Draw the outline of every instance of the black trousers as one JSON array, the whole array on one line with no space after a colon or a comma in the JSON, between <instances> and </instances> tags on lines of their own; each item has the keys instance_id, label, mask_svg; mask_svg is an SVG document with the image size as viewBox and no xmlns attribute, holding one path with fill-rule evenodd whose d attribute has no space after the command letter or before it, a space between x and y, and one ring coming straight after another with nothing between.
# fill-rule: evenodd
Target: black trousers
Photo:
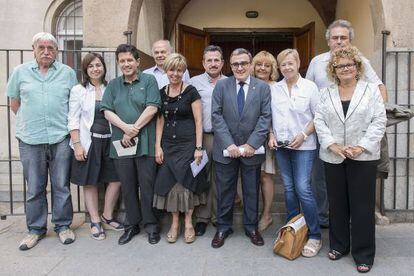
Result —
<instances>
[{"instance_id":1,"label":"black trousers","mask_svg":"<svg viewBox=\"0 0 414 276\"><path fill-rule=\"evenodd\" d=\"M245 230L250 232L257 229L258 215L258 199L260 175L260 165L245 165L238 159L234 159L228 164L223 164L215 161L215 180L217 192L217 219L218 231L226 231L232 227L233 219L233 212L234 202L237 191L238 172L241 171L243 202L243 223Z\"/></svg>"},{"instance_id":2,"label":"black trousers","mask_svg":"<svg viewBox=\"0 0 414 276\"><path fill-rule=\"evenodd\" d=\"M126 227L134 225L139 225L141 221L148 233L159 232L159 225L157 216L153 207L154 185L156 174L156 165L154 157L142 156L140 157L121 159L116 159L115 163L121 183L122 194L125 205L126 216L127 222L125 223Z\"/></svg>"},{"instance_id":3,"label":"black trousers","mask_svg":"<svg viewBox=\"0 0 414 276\"><path fill-rule=\"evenodd\" d=\"M351 252L356 264L373 264L375 255L375 196L376 174L377 161L358 161L347 159L342 164L333 164L325 162L325 168L327 188L329 204L329 218L330 226L329 236L331 248L343 254Z\"/></svg>"}]
</instances>

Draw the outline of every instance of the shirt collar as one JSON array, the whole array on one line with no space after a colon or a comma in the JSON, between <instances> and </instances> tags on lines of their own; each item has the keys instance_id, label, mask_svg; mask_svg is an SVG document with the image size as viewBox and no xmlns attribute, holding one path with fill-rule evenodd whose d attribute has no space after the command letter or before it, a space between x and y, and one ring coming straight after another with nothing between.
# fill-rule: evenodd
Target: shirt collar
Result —
<instances>
[{"instance_id":1,"label":"shirt collar","mask_svg":"<svg viewBox=\"0 0 414 276\"><path fill-rule=\"evenodd\" d=\"M294 87L301 87L303 84L303 79L299 73L299 77L297 81L294 85ZM287 85L286 79L284 78L278 83L287 89L288 86Z\"/></svg>"},{"instance_id":2,"label":"shirt collar","mask_svg":"<svg viewBox=\"0 0 414 276\"><path fill-rule=\"evenodd\" d=\"M96 91L95 90L95 86L93 85L89 82L88 82L86 87L87 91L92 92ZM100 85L101 91L105 88L104 84L102 84Z\"/></svg>"},{"instance_id":3,"label":"shirt collar","mask_svg":"<svg viewBox=\"0 0 414 276\"><path fill-rule=\"evenodd\" d=\"M208 83L212 84L213 82L213 80L210 75L206 72L204 72L204 74L208 82ZM220 75L218 79L219 80L223 78L223 74L221 72Z\"/></svg>"},{"instance_id":4,"label":"shirt collar","mask_svg":"<svg viewBox=\"0 0 414 276\"><path fill-rule=\"evenodd\" d=\"M249 86L250 84L250 79L251 81L250 74L244 82L245 85ZM240 81L236 79L237 86L238 84L239 86L239 83Z\"/></svg>"},{"instance_id":5,"label":"shirt collar","mask_svg":"<svg viewBox=\"0 0 414 276\"><path fill-rule=\"evenodd\" d=\"M138 70L137 73L137 79L132 82L133 83L138 82L140 81L141 73L142 75L141 71ZM122 80L123 84L130 84L130 83L125 81L125 78L123 74L122 76Z\"/></svg>"},{"instance_id":6,"label":"shirt collar","mask_svg":"<svg viewBox=\"0 0 414 276\"><path fill-rule=\"evenodd\" d=\"M33 69L39 69L39 65L36 59L35 58L32 62L31 67ZM55 59L52 64L51 64L49 68L52 68L56 70L57 68L57 62Z\"/></svg>"},{"instance_id":7,"label":"shirt collar","mask_svg":"<svg viewBox=\"0 0 414 276\"><path fill-rule=\"evenodd\" d=\"M164 71L157 67L159 66L155 65L153 68L153 72L155 73L156 72L164 73Z\"/></svg>"}]
</instances>

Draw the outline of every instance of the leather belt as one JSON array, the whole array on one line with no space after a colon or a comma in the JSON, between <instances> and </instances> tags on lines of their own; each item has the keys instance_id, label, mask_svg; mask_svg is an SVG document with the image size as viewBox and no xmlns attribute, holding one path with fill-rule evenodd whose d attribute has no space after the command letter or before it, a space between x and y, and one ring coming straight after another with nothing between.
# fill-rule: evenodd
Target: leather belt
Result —
<instances>
[{"instance_id":1,"label":"leather belt","mask_svg":"<svg viewBox=\"0 0 414 276\"><path fill-rule=\"evenodd\" d=\"M105 134L91 133L92 138L93 137L102 139L109 138L113 135L109 134Z\"/></svg>"},{"instance_id":2,"label":"leather belt","mask_svg":"<svg viewBox=\"0 0 414 276\"><path fill-rule=\"evenodd\" d=\"M203 132L203 134L207 134L214 135L214 132L212 131L210 132Z\"/></svg>"}]
</instances>

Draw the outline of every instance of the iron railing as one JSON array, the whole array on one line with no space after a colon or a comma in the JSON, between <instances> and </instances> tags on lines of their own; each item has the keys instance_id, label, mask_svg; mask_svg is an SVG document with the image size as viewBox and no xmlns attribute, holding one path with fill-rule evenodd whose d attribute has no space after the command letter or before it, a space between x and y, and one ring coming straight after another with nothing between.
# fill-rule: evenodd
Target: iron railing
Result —
<instances>
[{"instance_id":1,"label":"iron railing","mask_svg":"<svg viewBox=\"0 0 414 276\"><path fill-rule=\"evenodd\" d=\"M1 169L0 174L8 174L8 183L0 183L2 190L0 190L0 218L5 220L8 215L24 215L26 211L26 187L24 177L20 169L16 174L17 168L20 164L20 160L17 156L16 151L13 147L12 118L9 99L7 98L4 103L0 102L0 114L6 114L6 126L2 123L3 130L7 130L7 143L6 156L0 156L0 161ZM7 81L13 68L20 64L33 60L33 51L22 49L0 49L0 66L4 71L0 71L0 87L3 87L5 92ZM62 62L72 67L77 73L79 80L81 73L81 60L82 56L92 51L77 50L65 50L59 52L57 59ZM109 80L119 75L119 71L116 62L115 51L93 51L99 53L104 57L107 67L107 73L106 78ZM72 195L75 194L76 196L72 198L74 205L74 212L77 213L85 212L84 205L81 199L80 187L72 184ZM21 184L16 184L15 177L21 175L22 179ZM9 190L5 191L4 189L7 184ZM128 41L130 41L130 35L128 32ZM4 171L7 166L7 173ZM17 208L16 205L22 205ZM4 195L8 192L8 196Z\"/></svg>"},{"instance_id":2,"label":"iron railing","mask_svg":"<svg viewBox=\"0 0 414 276\"><path fill-rule=\"evenodd\" d=\"M382 213L387 215L396 212L414 212L414 170L409 167L414 165L414 144L413 119L390 127L387 130L389 142L390 166L389 177L381 182L380 208ZM388 101L410 109L414 105L411 99L414 94L411 90L412 84L412 62L414 50L410 49L387 49L387 38L390 33L389 31L383 31L382 68L382 81L387 87L389 97ZM400 220L408 220L401 217Z\"/></svg>"}]
</instances>

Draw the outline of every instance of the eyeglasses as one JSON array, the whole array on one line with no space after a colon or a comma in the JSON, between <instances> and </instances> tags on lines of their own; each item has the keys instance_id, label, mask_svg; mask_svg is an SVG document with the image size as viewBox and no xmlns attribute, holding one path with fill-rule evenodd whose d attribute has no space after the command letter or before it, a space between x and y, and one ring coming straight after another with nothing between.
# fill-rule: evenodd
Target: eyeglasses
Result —
<instances>
[{"instance_id":1,"label":"eyeglasses","mask_svg":"<svg viewBox=\"0 0 414 276\"><path fill-rule=\"evenodd\" d=\"M347 36L333 36L329 38L332 39L330 40L337 41L338 39L342 41L347 40L350 38Z\"/></svg>"},{"instance_id":2,"label":"eyeglasses","mask_svg":"<svg viewBox=\"0 0 414 276\"><path fill-rule=\"evenodd\" d=\"M334 66L335 69L338 70L342 70L354 68L353 67L357 64L353 63L350 63L346 64L339 64Z\"/></svg>"},{"instance_id":3,"label":"eyeglasses","mask_svg":"<svg viewBox=\"0 0 414 276\"><path fill-rule=\"evenodd\" d=\"M290 142L289 140L286 140L282 141L277 141L277 146L281 148L284 148L289 146Z\"/></svg>"},{"instance_id":4,"label":"eyeglasses","mask_svg":"<svg viewBox=\"0 0 414 276\"><path fill-rule=\"evenodd\" d=\"M243 68L247 67L250 63L251 62L244 61L239 63L235 62L237 63L232 63L230 64L233 69L237 69L241 66Z\"/></svg>"},{"instance_id":5,"label":"eyeglasses","mask_svg":"<svg viewBox=\"0 0 414 276\"><path fill-rule=\"evenodd\" d=\"M259 63L261 62L257 63L256 62L255 67L260 68L264 67L265 68L271 68L272 65L268 63Z\"/></svg>"}]
</instances>

